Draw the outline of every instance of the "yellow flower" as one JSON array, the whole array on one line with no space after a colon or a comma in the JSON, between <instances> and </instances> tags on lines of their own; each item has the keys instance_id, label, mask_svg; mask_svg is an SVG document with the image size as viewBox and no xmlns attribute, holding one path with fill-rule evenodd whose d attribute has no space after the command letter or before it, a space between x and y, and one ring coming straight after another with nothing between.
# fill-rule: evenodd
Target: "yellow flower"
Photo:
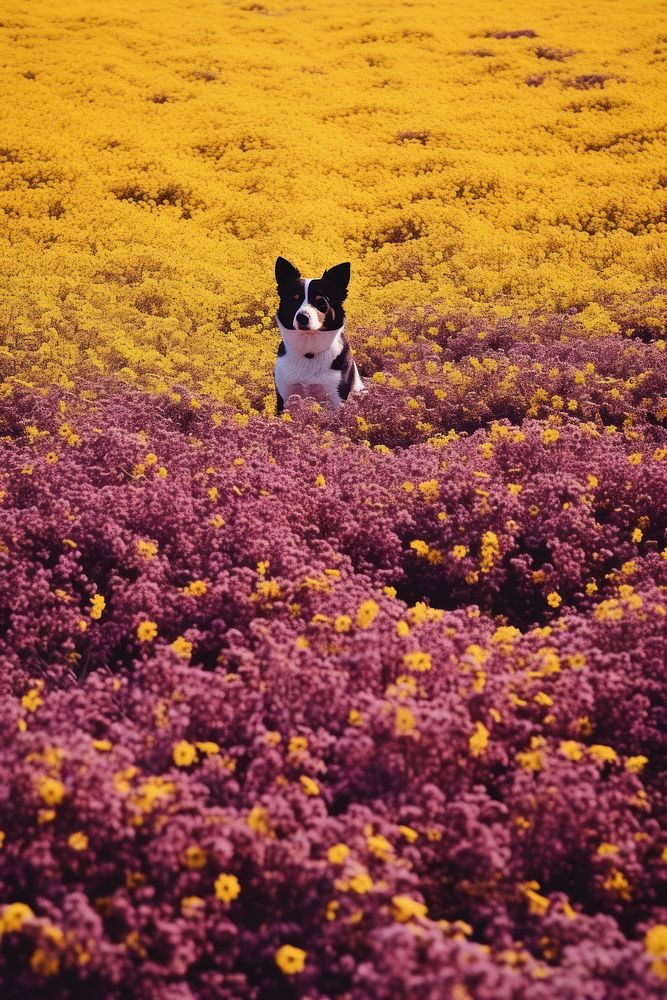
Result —
<instances>
[{"instance_id":1,"label":"yellow flower","mask_svg":"<svg viewBox=\"0 0 667 1000\"><path fill-rule=\"evenodd\" d=\"M231 903L240 895L241 887L238 878L232 874L221 873L217 878L214 886L216 898L226 903Z\"/></svg>"},{"instance_id":2,"label":"yellow flower","mask_svg":"<svg viewBox=\"0 0 667 1000\"><path fill-rule=\"evenodd\" d=\"M181 859L185 867L191 870L195 870L203 868L207 862L207 854L200 845L194 844L187 847L183 852Z\"/></svg>"},{"instance_id":3,"label":"yellow flower","mask_svg":"<svg viewBox=\"0 0 667 1000\"><path fill-rule=\"evenodd\" d=\"M327 858L330 863L340 865L344 864L350 853L349 847L343 843L338 843L329 848L327 852Z\"/></svg>"},{"instance_id":4,"label":"yellow flower","mask_svg":"<svg viewBox=\"0 0 667 1000\"><path fill-rule=\"evenodd\" d=\"M416 651L414 652L403 654L403 662L407 669L419 672L429 671L432 667L431 653Z\"/></svg>"},{"instance_id":5,"label":"yellow flower","mask_svg":"<svg viewBox=\"0 0 667 1000\"><path fill-rule=\"evenodd\" d=\"M399 825L398 829L403 836L409 843L413 843L418 839L419 835L417 831L410 827L405 825Z\"/></svg>"},{"instance_id":6,"label":"yellow flower","mask_svg":"<svg viewBox=\"0 0 667 1000\"><path fill-rule=\"evenodd\" d=\"M645 949L652 958L652 970L660 979L667 979L667 924L659 924L649 929L646 934L644 940Z\"/></svg>"},{"instance_id":7,"label":"yellow flower","mask_svg":"<svg viewBox=\"0 0 667 1000\"><path fill-rule=\"evenodd\" d=\"M430 552L428 544L424 541L419 539L415 539L410 542L410 548L414 550L418 556L426 558Z\"/></svg>"},{"instance_id":8,"label":"yellow flower","mask_svg":"<svg viewBox=\"0 0 667 1000\"><path fill-rule=\"evenodd\" d=\"M380 834L367 837L367 845L370 853L382 860L386 860L393 854L393 848L390 842Z\"/></svg>"},{"instance_id":9,"label":"yellow flower","mask_svg":"<svg viewBox=\"0 0 667 1000\"><path fill-rule=\"evenodd\" d=\"M288 746L288 751L292 754L301 754L308 748L308 741L306 737L298 735L290 738Z\"/></svg>"},{"instance_id":10,"label":"yellow flower","mask_svg":"<svg viewBox=\"0 0 667 1000\"><path fill-rule=\"evenodd\" d=\"M412 712L406 706L399 706L396 710L395 718L396 732L400 735L405 735L414 731L416 724L415 718Z\"/></svg>"},{"instance_id":11,"label":"yellow flower","mask_svg":"<svg viewBox=\"0 0 667 1000\"><path fill-rule=\"evenodd\" d=\"M25 922L34 918L34 913L28 905L20 902L4 905L0 918L0 933L12 933L20 930Z\"/></svg>"},{"instance_id":12,"label":"yellow flower","mask_svg":"<svg viewBox=\"0 0 667 1000\"><path fill-rule=\"evenodd\" d=\"M351 878L349 884L352 891L358 894L364 894L370 891L373 887L373 883L370 875L366 872L361 872Z\"/></svg>"},{"instance_id":13,"label":"yellow flower","mask_svg":"<svg viewBox=\"0 0 667 1000\"><path fill-rule=\"evenodd\" d=\"M483 574L489 572L495 561L500 555L500 544L497 536L494 532L488 531L483 534L481 549L481 559L480 570Z\"/></svg>"},{"instance_id":14,"label":"yellow flower","mask_svg":"<svg viewBox=\"0 0 667 1000\"><path fill-rule=\"evenodd\" d=\"M380 610L378 605L372 598L362 603L357 611L356 620L357 626L363 629L369 628L377 616Z\"/></svg>"},{"instance_id":15,"label":"yellow flower","mask_svg":"<svg viewBox=\"0 0 667 1000\"><path fill-rule=\"evenodd\" d=\"M392 908L392 914L395 920L402 923L415 919L426 918L428 911L426 905L404 895L394 895L391 900Z\"/></svg>"},{"instance_id":16,"label":"yellow flower","mask_svg":"<svg viewBox=\"0 0 667 1000\"><path fill-rule=\"evenodd\" d=\"M634 756L628 757L625 764L626 769L634 773L640 773L648 762L648 758L643 755Z\"/></svg>"},{"instance_id":17,"label":"yellow flower","mask_svg":"<svg viewBox=\"0 0 667 1000\"><path fill-rule=\"evenodd\" d=\"M87 849L89 844L89 840L86 834L82 832L73 832L68 838L68 845L74 850L79 851L83 851Z\"/></svg>"},{"instance_id":18,"label":"yellow flower","mask_svg":"<svg viewBox=\"0 0 667 1000\"><path fill-rule=\"evenodd\" d=\"M548 428L543 431L542 439L545 444L555 443L560 437L559 431L553 428Z\"/></svg>"},{"instance_id":19,"label":"yellow flower","mask_svg":"<svg viewBox=\"0 0 667 1000\"><path fill-rule=\"evenodd\" d=\"M337 633L345 633L349 632L352 626L352 620L350 616L345 614L337 616L334 622L334 628Z\"/></svg>"},{"instance_id":20,"label":"yellow flower","mask_svg":"<svg viewBox=\"0 0 667 1000\"><path fill-rule=\"evenodd\" d=\"M146 642L154 640L158 633L158 627L155 622L144 620L137 627L136 634L140 642Z\"/></svg>"},{"instance_id":21,"label":"yellow flower","mask_svg":"<svg viewBox=\"0 0 667 1000\"><path fill-rule=\"evenodd\" d=\"M136 543L137 553L143 558L149 561L157 554L158 546L153 542L140 539Z\"/></svg>"},{"instance_id":22,"label":"yellow flower","mask_svg":"<svg viewBox=\"0 0 667 1000\"><path fill-rule=\"evenodd\" d=\"M106 602L104 596L96 593L91 599L91 603L90 618L97 620L101 618L106 606Z\"/></svg>"},{"instance_id":23,"label":"yellow flower","mask_svg":"<svg viewBox=\"0 0 667 1000\"><path fill-rule=\"evenodd\" d=\"M307 796L314 797L318 796L320 794L319 787L316 781L310 777L305 775L301 775L299 780L302 789Z\"/></svg>"},{"instance_id":24,"label":"yellow flower","mask_svg":"<svg viewBox=\"0 0 667 1000\"><path fill-rule=\"evenodd\" d=\"M618 759L616 752L610 747L606 745L594 744L589 747L588 750L589 754L602 763L612 763L617 761Z\"/></svg>"},{"instance_id":25,"label":"yellow flower","mask_svg":"<svg viewBox=\"0 0 667 1000\"><path fill-rule=\"evenodd\" d=\"M281 971L286 975L295 975L304 970L307 953L303 949L287 944L280 947L275 954L275 961Z\"/></svg>"},{"instance_id":26,"label":"yellow flower","mask_svg":"<svg viewBox=\"0 0 667 1000\"><path fill-rule=\"evenodd\" d=\"M319 473L315 480L315 485L320 488L326 488L326 480L323 474Z\"/></svg>"},{"instance_id":27,"label":"yellow flower","mask_svg":"<svg viewBox=\"0 0 667 1000\"><path fill-rule=\"evenodd\" d=\"M179 636L170 644L170 648L181 658L187 661L189 661L191 657L193 648L193 644L185 639L183 636Z\"/></svg>"},{"instance_id":28,"label":"yellow flower","mask_svg":"<svg viewBox=\"0 0 667 1000\"><path fill-rule=\"evenodd\" d=\"M475 730L469 739L470 752L474 757L481 756L485 753L489 740L489 732L487 728L483 723L478 721L476 724Z\"/></svg>"},{"instance_id":29,"label":"yellow flower","mask_svg":"<svg viewBox=\"0 0 667 1000\"><path fill-rule=\"evenodd\" d=\"M566 740L559 743L559 750L561 754L571 761L579 761L583 756L583 750L581 746L578 742L571 740Z\"/></svg>"},{"instance_id":30,"label":"yellow flower","mask_svg":"<svg viewBox=\"0 0 667 1000\"><path fill-rule=\"evenodd\" d=\"M181 740L174 745L172 751L172 756L175 764L179 767L188 767L197 761L198 757L196 749L194 745L185 740Z\"/></svg>"},{"instance_id":31,"label":"yellow flower","mask_svg":"<svg viewBox=\"0 0 667 1000\"><path fill-rule=\"evenodd\" d=\"M439 485L437 480L433 479L427 481L421 482L417 485L424 499L428 502L435 502L439 497Z\"/></svg>"},{"instance_id":32,"label":"yellow flower","mask_svg":"<svg viewBox=\"0 0 667 1000\"><path fill-rule=\"evenodd\" d=\"M56 806L61 803L65 795L65 788L61 781L47 776L43 776L38 779L37 790L39 795L46 804L50 806Z\"/></svg>"},{"instance_id":33,"label":"yellow flower","mask_svg":"<svg viewBox=\"0 0 667 1000\"><path fill-rule=\"evenodd\" d=\"M558 608L562 602L561 596L557 592L553 591L547 595L547 602L550 606L554 608Z\"/></svg>"},{"instance_id":34,"label":"yellow flower","mask_svg":"<svg viewBox=\"0 0 667 1000\"><path fill-rule=\"evenodd\" d=\"M21 701L22 707L29 712L36 712L37 710L43 702L42 698L40 696L38 688L31 688L26 694L22 696Z\"/></svg>"},{"instance_id":35,"label":"yellow flower","mask_svg":"<svg viewBox=\"0 0 667 1000\"><path fill-rule=\"evenodd\" d=\"M207 591L207 586L205 582L201 580L194 580L183 588L184 595L196 597L203 596Z\"/></svg>"},{"instance_id":36,"label":"yellow flower","mask_svg":"<svg viewBox=\"0 0 667 1000\"><path fill-rule=\"evenodd\" d=\"M468 547L461 545L455 545L452 549L452 554L455 559L460 560L464 559L468 552Z\"/></svg>"}]
</instances>

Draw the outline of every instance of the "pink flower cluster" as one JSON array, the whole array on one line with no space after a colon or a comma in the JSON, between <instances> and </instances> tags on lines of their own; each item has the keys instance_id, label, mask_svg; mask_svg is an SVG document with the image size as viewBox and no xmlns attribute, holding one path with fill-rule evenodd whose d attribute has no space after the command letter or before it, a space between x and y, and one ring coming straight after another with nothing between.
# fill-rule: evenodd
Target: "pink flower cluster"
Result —
<instances>
[{"instance_id":1,"label":"pink flower cluster","mask_svg":"<svg viewBox=\"0 0 667 1000\"><path fill-rule=\"evenodd\" d=\"M18 388L0 405L0 980L10 996L252 1000L262 997L431 998L658 998L664 985L646 935L666 921L663 761L667 726L663 672L667 612L667 433L658 423L526 418L519 426L497 414L473 431L455 422L405 449L375 448L351 439L359 418L392 399L383 385L347 409L343 432L303 404L288 421L239 416L182 392L155 398L109 384L88 382L72 394Z\"/></svg>"}]
</instances>

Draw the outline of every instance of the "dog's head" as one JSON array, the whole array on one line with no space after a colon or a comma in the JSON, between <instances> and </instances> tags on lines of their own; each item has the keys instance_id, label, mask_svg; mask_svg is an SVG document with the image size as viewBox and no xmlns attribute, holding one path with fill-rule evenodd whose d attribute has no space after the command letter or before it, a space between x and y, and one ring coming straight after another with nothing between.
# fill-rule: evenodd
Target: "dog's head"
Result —
<instances>
[{"instance_id":1,"label":"dog's head","mask_svg":"<svg viewBox=\"0 0 667 1000\"><path fill-rule=\"evenodd\" d=\"M350 263L342 263L324 271L321 278L302 278L299 271L283 257L278 257L275 266L275 273L280 303L277 315L282 326L289 330L310 331L331 331L340 329L343 325L345 316L343 305L347 292L350 276Z\"/></svg>"}]
</instances>

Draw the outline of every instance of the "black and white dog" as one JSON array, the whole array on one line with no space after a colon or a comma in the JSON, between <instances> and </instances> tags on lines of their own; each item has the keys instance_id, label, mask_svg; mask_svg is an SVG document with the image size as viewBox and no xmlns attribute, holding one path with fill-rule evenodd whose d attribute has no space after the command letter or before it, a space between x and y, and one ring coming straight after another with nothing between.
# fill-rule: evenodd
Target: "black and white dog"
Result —
<instances>
[{"instance_id":1,"label":"black and white dog","mask_svg":"<svg viewBox=\"0 0 667 1000\"><path fill-rule=\"evenodd\" d=\"M302 278L298 270L284 258L277 257L275 272L280 303L276 318L282 338L277 354L275 369L277 412L281 414L291 395L330 401L336 410L353 391L363 391L364 387L344 332L345 313L343 308L350 277L350 263L343 263L324 271L321 278Z\"/></svg>"}]
</instances>

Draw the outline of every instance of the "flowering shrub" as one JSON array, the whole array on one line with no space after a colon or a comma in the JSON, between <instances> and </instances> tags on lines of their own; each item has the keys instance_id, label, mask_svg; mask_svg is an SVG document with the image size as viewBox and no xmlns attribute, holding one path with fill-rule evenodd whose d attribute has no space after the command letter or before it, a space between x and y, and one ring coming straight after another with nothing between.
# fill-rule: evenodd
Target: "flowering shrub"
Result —
<instances>
[{"instance_id":1,"label":"flowering shrub","mask_svg":"<svg viewBox=\"0 0 667 1000\"><path fill-rule=\"evenodd\" d=\"M0 982L2 997L170 1000L394 999L625 1000L663 997L667 970L664 655L667 613L667 437L664 69L659 4L544 7L527 15L495 0L369 8L347 2L163 3L158 7L5 2L0 25L0 81L9 95L0 127L0 920ZM273 259L285 252L309 275L342 258L354 261L347 325L367 388L336 414L306 400L275 420L272 372L275 351Z\"/></svg>"},{"instance_id":2,"label":"flowering shrub","mask_svg":"<svg viewBox=\"0 0 667 1000\"><path fill-rule=\"evenodd\" d=\"M55 0L43 0L37 10L6 0L0 34L0 83L12 96L0 130L0 363L3 375L67 385L75 373L115 372L130 382L161 389L176 379L247 410L272 406L271 366L277 343L272 265L277 253L289 253L309 275L340 259L354 261L348 312L356 346L382 370L393 346L384 342L384 325L398 352L409 350L410 334L399 321L406 312L425 320L434 304L438 311L526 320L573 315L572 326L588 339L621 331L658 338L665 319L665 128L661 108L664 49L658 2L645 3L629 17L623 5L582 10L575 2L515 13L498 0L433 5L417 0L408 8L373 12L346 0L332 4L312 0L293 8L279 0L240 4L169 0L157 10L130 10L116 1L93 13L87 0L72 0L65 15Z\"/></svg>"},{"instance_id":3,"label":"flowering shrub","mask_svg":"<svg viewBox=\"0 0 667 1000\"><path fill-rule=\"evenodd\" d=\"M0 974L17 990L65 997L73 988L148 996L349 996L442 995L443 982L477 997L579 995L593 983L607 996L659 995L655 935L667 915L659 900L665 869L659 824L665 719L659 673L667 607L666 432L645 424L612 433L584 422L528 420L387 453L301 420L250 419L182 391L158 398L100 383L79 384L75 393L16 388L0 408L2 488L0 540L2 838Z\"/></svg>"}]
</instances>

